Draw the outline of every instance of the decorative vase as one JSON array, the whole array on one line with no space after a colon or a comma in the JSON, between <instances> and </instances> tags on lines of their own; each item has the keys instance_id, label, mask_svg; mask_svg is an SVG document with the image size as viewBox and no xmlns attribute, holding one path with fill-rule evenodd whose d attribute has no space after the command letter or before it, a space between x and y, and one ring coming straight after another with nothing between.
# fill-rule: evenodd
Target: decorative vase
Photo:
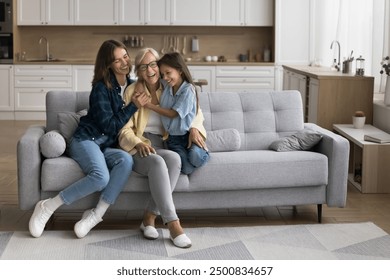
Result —
<instances>
[{"instance_id":1,"label":"decorative vase","mask_svg":"<svg viewBox=\"0 0 390 280\"><path fill-rule=\"evenodd\" d=\"M353 116L353 124L354 128L358 129L362 129L364 127L365 123L366 117L359 117Z\"/></svg>"},{"instance_id":2,"label":"decorative vase","mask_svg":"<svg viewBox=\"0 0 390 280\"><path fill-rule=\"evenodd\" d=\"M384 103L386 106L390 106L390 76L388 75L386 79L386 82L384 96Z\"/></svg>"}]
</instances>

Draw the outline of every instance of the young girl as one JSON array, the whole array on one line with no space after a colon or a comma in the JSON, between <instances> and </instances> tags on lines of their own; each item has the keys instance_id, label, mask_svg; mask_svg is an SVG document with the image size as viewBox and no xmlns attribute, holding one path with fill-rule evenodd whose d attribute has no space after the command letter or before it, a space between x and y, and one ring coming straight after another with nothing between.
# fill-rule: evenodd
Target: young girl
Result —
<instances>
[{"instance_id":1,"label":"young girl","mask_svg":"<svg viewBox=\"0 0 390 280\"><path fill-rule=\"evenodd\" d=\"M149 103L144 106L160 114L163 126L168 135L164 138L169 149L178 153L182 162L181 172L185 174L191 174L196 168L205 164L209 159L209 155L208 151L194 144L189 145L189 130L193 120L197 112L198 104L198 99L197 92L193 83L191 75L181 55L177 52L165 54L158 62L161 76L164 89L160 101L160 106Z\"/></svg>"}]
</instances>

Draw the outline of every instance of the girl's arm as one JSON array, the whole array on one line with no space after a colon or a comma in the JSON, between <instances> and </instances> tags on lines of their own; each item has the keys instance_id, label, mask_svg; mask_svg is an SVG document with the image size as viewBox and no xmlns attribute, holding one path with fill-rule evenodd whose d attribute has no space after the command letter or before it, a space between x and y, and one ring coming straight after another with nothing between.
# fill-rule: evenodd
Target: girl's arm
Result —
<instances>
[{"instance_id":1,"label":"girl's arm","mask_svg":"<svg viewBox=\"0 0 390 280\"><path fill-rule=\"evenodd\" d=\"M174 118L178 116L178 112L172 109L161 108L160 106L153 104L150 102L146 104L145 103L145 107L156 112L157 113L163 116L170 118Z\"/></svg>"}]
</instances>

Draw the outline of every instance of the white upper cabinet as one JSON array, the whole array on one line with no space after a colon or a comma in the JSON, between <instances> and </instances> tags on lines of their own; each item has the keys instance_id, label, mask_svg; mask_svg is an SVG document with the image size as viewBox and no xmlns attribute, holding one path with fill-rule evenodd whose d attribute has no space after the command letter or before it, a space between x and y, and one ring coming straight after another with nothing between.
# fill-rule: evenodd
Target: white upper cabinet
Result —
<instances>
[{"instance_id":1,"label":"white upper cabinet","mask_svg":"<svg viewBox=\"0 0 390 280\"><path fill-rule=\"evenodd\" d=\"M75 25L119 25L119 7L119 0L98 0L100 1L92 0L75 0Z\"/></svg>"},{"instance_id":2,"label":"white upper cabinet","mask_svg":"<svg viewBox=\"0 0 390 280\"><path fill-rule=\"evenodd\" d=\"M165 26L171 25L182 26L273 26L274 10L274 0L156 0L41 0L17 0L18 11L17 20L18 25L88 25L113 26L117 25L130 26L138 25Z\"/></svg>"},{"instance_id":3,"label":"white upper cabinet","mask_svg":"<svg viewBox=\"0 0 390 280\"><path fill-rule=\"evenodd\" d=\"M274 26L274 0L245 0L245 26Z\"/></svg>"},{"instance_id":4,"label":"white upper cabinet","mask_svg":"<svg viewBox=\"0 0 390 280\"><path fill-rule=\"evenodd\" d=\"M20 25L74 25L74 0L17 0L17 24Z\"/></svg>"},{"instance_id":5,"label":"white upper cabinet","mask_svg":"<svg viewBox=\"0 0 390 280\"><path fill-rule=\"evenodd\" d=\"M119 0L119 24L122 25L170 25L170 0Z\"/></svg>"},{"instance_id":6,"label":"white upper cabinet","mask_svg":"<svg viewBox=\"0 0 390 280\"><path fill-rule=\"evenodd\" d=\"M170 14L171 0L146 0L142 2L146 3L145 4L145 24L148 25L169 25L171 20L170 21L171 16Z\"/></svg>"},{"instance_id":7,"label":"white upper cabinet","mask_svg":"<svg viewBox=\"0 0 390 280\"><path fill-rule=\"evenodd\" d=\"M216 0L216 25L225 26L273 26L274 12L274 0Z\"/></svg>"},{"instance_id":8,"label":"white upper cabinet","mask_svg":"<svg viewBox=\"0 0 390 280\"><path fill-rule=\"evenodd\" d=\"M195 1L191 0L171 0L171 25L194 25L199 26L203 25L206 26L210 26L215 25L215 0L199 0Z\"/></svg>"},{"instance_id":9,"label":"white upper cabinet","mask_svg":"<svg viewBox=\"0 0 390 280\"><path fill-rule=\"evenodd\" d=\"M310 16L311 12L311 2L314 0L297 0L293 1L289 0L276 0L275 10L275 62L280 65L285 64L307 65L310 61L311 45L311 34L314 24Z\"/></svg>"},{"instance_id":10,"label":"white upper cabinet","mask_svg":"<svg viewBox=\"0 0 390 280\"><path fill-rule=\"evenodd\" d=\"M119 0L119 24L122 25L143 25L144 23L144 2L146 1L140 0Z\"/></svg>"},{"instance_id":11,"label":"white upper cabinet","mask_svg":"<svg viewBox=\"0 0 390 280\"><path fill-rule=\"evenodd\" d=\"M216 4L216 24L218 25L229 26L237 26L244 25L245 20L244 19L245 14L244 9L245 5L244 0L217 0Z\"/></svg>"}]
</instances>

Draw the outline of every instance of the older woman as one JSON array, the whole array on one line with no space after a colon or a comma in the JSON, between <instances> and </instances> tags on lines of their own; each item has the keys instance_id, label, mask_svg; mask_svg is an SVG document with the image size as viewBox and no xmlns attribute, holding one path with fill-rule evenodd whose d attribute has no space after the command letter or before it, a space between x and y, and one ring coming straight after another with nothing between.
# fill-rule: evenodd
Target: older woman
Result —
<instances>
[{"instance_id":1,"label":"older woman","mask_svg":"<svg viewBox=\"0 0 390 280\"><path fill-rule=\"evenodd\" d=\"M154 239L158 238L158 232L155 228L155 219L160 214L165 225L166 223L170 232L170 238L176 247L187 248L191 246L191 241L185 234L182 228L173 202L172 193L175 187L179 177L181 168L181 161L178 154L164 148L162 136L164 133L163 127L159 115L153 111L143 107L136 112L120 132L119 137L119 143L122 148L133 155L134 163L133 171L148 177L150 190L152 197L145 210L143 220L140 227L146 239ZM158 52L151 48L147 48L140 51L135 58L135 71L139 79L144 85L145 93L150 97L152 104L159 104L159 99L162 92L159 69L157 62L159 58ZM205 143L206 132L203 126L203 116L201 110L199 110L191 129L189 142L193 142L205 150L207 149ZM136 90L134 85L130 85L126 90L124 97L125 102L130 102L132 97Z\"/></svg>"}]
</instances>

